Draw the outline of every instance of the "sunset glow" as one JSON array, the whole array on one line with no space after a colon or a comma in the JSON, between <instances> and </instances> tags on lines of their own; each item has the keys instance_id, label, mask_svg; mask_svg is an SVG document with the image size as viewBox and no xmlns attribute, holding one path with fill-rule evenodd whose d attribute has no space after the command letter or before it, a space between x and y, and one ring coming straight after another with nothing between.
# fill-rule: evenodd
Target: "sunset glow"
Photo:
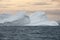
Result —
<instances>
[{"instance_id":1,"label":"sunset glow","mask_svg":"<svg viewBox=\"0 0 60 40\"><path fill-rule=\"evenodd\" d=\"M13 10L43 10L56 9L60 9L60 5L59 7L60 4L58 0L54 1L50 0L0 0L0 11Z\"/></svg>"}]
</instances>

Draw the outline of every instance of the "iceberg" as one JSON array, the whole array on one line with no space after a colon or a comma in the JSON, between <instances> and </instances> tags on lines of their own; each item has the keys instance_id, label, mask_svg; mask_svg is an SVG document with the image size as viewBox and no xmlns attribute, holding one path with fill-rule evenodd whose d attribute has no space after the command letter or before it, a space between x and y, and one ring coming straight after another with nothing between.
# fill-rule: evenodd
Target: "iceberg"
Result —
<instances>
[{"instance_id":1,"label":"iceberg","mask_svg":"<svg viewBox=\"0 0 60 40\"><path fill-rule=\"evenodd\" d=\"M25 13L28 13L24 11L18 11L18 13L17 11L15 15L14 15L6 13L2 14L0 14L0 27L1 25L4 26L58 26L59 24L55 21L49 21L48 17L46 16L45 12L35 11L37 12L31 13L33 14L29 16Z\"/></svg>"},{"instance_id":2,"label":"iceberg","mask_svg":"<svg viewBox=\"0 0 60 40\"><path fill-rule=\"evenodd\" d=\"M31 26L58 26L59 24L55 21L50 21L46 15L45 12L37 11L33 13L32 14L30 17L30 21L32 21L28 24L26 25Z\"/></svg>"}]
</instances>

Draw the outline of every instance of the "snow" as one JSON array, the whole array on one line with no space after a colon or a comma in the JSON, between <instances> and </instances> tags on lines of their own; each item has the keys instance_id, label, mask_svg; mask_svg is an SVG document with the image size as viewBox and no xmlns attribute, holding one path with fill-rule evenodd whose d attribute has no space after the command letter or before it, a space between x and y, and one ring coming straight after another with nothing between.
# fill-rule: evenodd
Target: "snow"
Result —
<instances>
[{"instance_id":1,"label":"snow","mask_svg":"<svg viewBox=\"0 0 60 40\"><path fill-rule=\"evenodd\" d=\"M49 21L47 16L46 16L45 12L42 12L38 11L34 12L31 16L26 15L27 12L23 11L18 11L15 15L7 14L9 13L1 14L0 15L0 23L5 24L3 25L8 25L17 26L15 25L20 26L58 26L59 24L55 21Z\"/></svg>"}]
</instances>

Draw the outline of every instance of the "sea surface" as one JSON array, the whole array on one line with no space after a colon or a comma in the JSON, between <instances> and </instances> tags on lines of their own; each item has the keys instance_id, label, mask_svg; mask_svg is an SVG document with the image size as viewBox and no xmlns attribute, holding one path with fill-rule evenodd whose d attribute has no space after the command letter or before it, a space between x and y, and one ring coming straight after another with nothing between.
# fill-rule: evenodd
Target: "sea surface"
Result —
<instances>
[{"instance_id":1,"label":"sea surface","mask_svg":"<svg viewBox=\"0 0 60 40\"><path fill-rule=\"evenodd\" d=\"M60 40L60 26L0 26L0 40Z\"/></svg>"}]
</instances>

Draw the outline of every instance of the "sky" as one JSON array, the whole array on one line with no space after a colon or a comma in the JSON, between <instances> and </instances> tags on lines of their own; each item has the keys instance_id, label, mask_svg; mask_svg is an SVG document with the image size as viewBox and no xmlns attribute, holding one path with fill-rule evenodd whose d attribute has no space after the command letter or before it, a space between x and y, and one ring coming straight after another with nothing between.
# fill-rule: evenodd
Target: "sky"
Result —
<instances>
[{"instance_id":1,"label":"sky","mask_svg":"<svg viewBox=\"0 0 60 40\"><path fill-rule=\"evenodd\" d=\"M56 9L60 9L60 0L0 0L0 11L11 10L48 10L52 9L52 10Z\"/></svg>"},{"instance_id":2,"label":"sky","mask_svg":"<svg viewBox=\"0 0 60 40\"><path fill-rule=\"evenodd\" d=\"M12 11L14 14L17 10L27 10L27 11L46 10L48 11L48 10L60 10L60 0L0 0L0 13L6 12L6 11ZM60 13L58 13L55 11L56 13L52 13L52 14L56 15L56 16L53 16L49 13L49 17L51 17L52 19L57 16L57 18L54 18L60 20L60 19L58 19L59 15L60 15ZM54 11L53 11L54 12ZM57 15L56 14L57 14Z\"/></svg>"}]
</instances>

